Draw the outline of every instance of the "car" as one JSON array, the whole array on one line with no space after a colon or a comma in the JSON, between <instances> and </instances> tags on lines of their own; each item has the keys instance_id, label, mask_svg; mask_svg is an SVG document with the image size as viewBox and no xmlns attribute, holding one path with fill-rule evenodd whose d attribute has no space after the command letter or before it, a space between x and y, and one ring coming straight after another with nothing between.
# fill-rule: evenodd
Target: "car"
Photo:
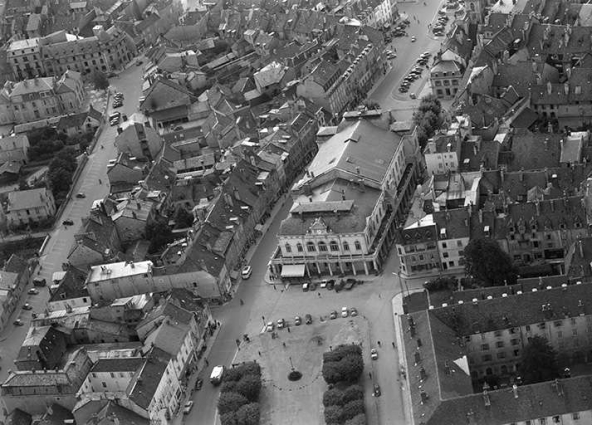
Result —
<instances>
[{"instance_id":1,"label":"car","mask_svg":"<svg viewBox=\"0 0 592 425\"><path fill-rule=\"evenodd\" d=\"M35 277L33 280L33 285L37 287L45 287L46 285L46 280L43 278L39 277Z\"/></svg>"},{"instance_id":2,"label":"car","mask_svg":"<svg viewBox=\"0 0 592 425\"><path fill-rule=\"evenodd\" d=\"M22 326L25 324L20 320L22 319L17 319L12 323L16 326Z\"/></svg>"},{"instance_id":3,"label":"car","mask_svg":"<svg viewBox=\"0 0 592 425\"><path fill-rule=\"evenodd\" d=\"M197 391L201 390L201 389L203 385L203 380L200 378L199 377L196 381L195 386L195 390Z\"/></svg>"},{"instance_id":4,"label":"car","mask_svg":"<svg viewBox=\"0 0 592 425\"><path fill-rule=\"evenodd\" d=\"M432 53L428 51L424 52L419 56L422 57L428 58L432 56Z\"/></svg>"},{"instance_id":5,"label":"car","mask_svg":"<svg viewBox=\"0 0 592 425\"><path fill-rule=\"evenodd\" d=\"M275 327L273 322L268 322L265 329L268 332L272 332L274 331L274 327Z\"/></svg>"},{"instance_id":6,"label":"car","mask_svg":"<svg viewBox=\"0 0 592 425\"><path fill-rule=\"evenodd\" d=\"M327 289L329 290L333 290L335 286L335 281L333 280L329 280L328 284L327 285Z\"/></svg>"},{"instance_id":7,"label":"car","mask_svg":"<svg viewBox=\"0 0 592 425\"><path fill-rule=\"evenodd\" d=\"M349 311L347 307L342 307L341 313L341 317L345 318L349 316Z\"/></svg>"},{"instance_id":8,"label":"car","mask_svg":"<svg viewBox=\"0 0 592 425\"><path fill-rule=\"evenodd\" d=\"M445 16L447 12L446 11L445 9L440 9L438 12L439 15L444 16Z\"/></svg>"},{"instance_id":9,"label":"car","mask_svg":"<svg viewBox=\"0 0 592 425\"><path fill-rule=\"evenodd\" d=\"M386 52L387 54L391 54L394 52L392 51L387 49Z\"/></svg>"},{"instance_id":10,"label":"car","mask_svg":"<svg viewBox=\"0 0 592 425\"><path fill-rule=\"evenodd\" d=\"M32 306L28 303L26 303L21 307L25 310L32 310Z\"/></svg>"},{"instance_id":11,"label":"car","mask_svg":"<svg viewBox=\"0 0 592 425\"><path fill-rule=\"evenodd\" d=\"M332 320L337 318L337 311L333 310L330 314L330 319Z\"/></svg>"},{"instance_id":12,"label":"car","mask_svg":"<svg viewBox=\"0 0 592 425\"><path fill-rule=\"evenodd\" d=\"M410 93L410 95L409 95L411 99L416 99L417 97L415 93Z\"/></svg>"},{"instance_id":13,"label":"car","mask_svg":"<svg viewBox=\"0 0 592 425\"><path fill-rule=\"evenodd\" d=\"M347 280L346 278L346 282L344 287L346 290L350 290L354 287L357 282L357 280L352 278L348 278Z\"/></svg>"},{"instance_id":14,"label":"car","mask_svg":"<svg viewBox=\"0 0 592 425\"><path fill-rule=\"evenodd\" d=\"M194 404L194 402L195 401L191 400L185 403L183 410L183 414L189 414Z\"/></svg>"},{"instance_id":15,"label":"car","mask_svg":"<svg viewBox=\"0 0 592 425\"><path fill-rule=\"evenodd\" d=\"M356 308L352 307L351 309L350 307L350 316L352 317L356 317L358 314L358 312Z\"/></svg>"},{"instance_id":16,"label":"car","mask_svg":"<svg viewBox=\"0 0 592 425\"><path fill-rule=\"evenodd\" d=\"M309 289L312 291L314 291L316 289L317 285L315 282L311 282L309 285Z\"/></svg>"},{"instance_id":17,"label":"car","mask_svg":"<svg viewBox=\"0 0 592 425\"><path fill-rule=\"evenodd\" d=\"M118 108L122 106L123 106L123 102L114 102L113 104L113 108Z\"/></svg>"},{"instance_id":18,"label":"car","mask_svg":"<svg viewBox=\"0 0 592 425\"><path fill-rule=\"evenodd\" d=\"M119 112L115 112L113 113L109 116L109 120L120 119L121 115L121 113Z\"/></svg>"},{"instance_id":19,"label":"car","mask_svg":"<svg viewBox=\"0 0 592 425\"><path fill-rule=\"evenodd\" d=\"M328 282L329 281L325 279L324 281L323 279L320 283L320 288L326 288Z\"/></svg>"},{"instance_id":20,"label":"car","mask_svg":"<svg viewBox=\"0 0 592 425\"><path fill-rule=\"evenodd\" d=\"M244 266L241 272L241 277L246 280L249 279L252 273L252 267L250 266Z\"/></svg>"},{"instance_id":21,"label":"car","mask_svg":"<svg viewBox=\"0 0 592 425\"><path fill-rule=\"evenodd\" d=\"M308 324L312 324L313 320L312 321L312 316L310 314L306 314L305 317L305 322L308 326Z\"/></svg>"},{"instance_id":22,"label":"car","mask_svg":"<svg viewBox=\"0 0 592 425\"><path fill-rule=\"evenodd\" d=\"M39 294L39 291L38 290L34 288L30 288L27 293L31 295L35 295Z\"/></svg>"},{"instance_id":23,"label":"car","mask_svg":"<svg viewBox=\"0 0 592 425\"><path fill-rule=\"evenodd\" d=\"M139 59L138 60L137 59L135 63L136 65L137 66L141 66L143 63L143 61Z\"/></svg>"},{"instance_id":24,"label":"car","mask_svg":"<svg viewBox=\"0 0 592 425\"><path fill-rule=\"evenodd\" d=\"M400 93L404 93L408 92L408 87L400 87L399 90Z\"/></svg>"},{"instance_id":25,"label":"car","mask_svg":"<svg viewBox=\"0 0 592 425\"><path fill-rule=\"evenodd\" d=\"M119 123L119 119L114 119L109 121L110 126L117 126Z\"/></svg>"},{"instance_id":26,"label":"car","mask_svg":"<svg viewBox=\"0 0 592 425\"><path fill-rule=\"evenodd\" d=\"M122 120L125 121L129 120L128 119L127 115L125 114L122 115Z\"/></svg>"},{"instance_id":27,"label":"car","mask_svg":"<svg viewBox=\"0 0 592 425\"><path fill-rule=\"evenodd\" d=\"M331 289L330 287L334 286L335 281L333 279L329 279L329 280L326 279L322 281L321 280L320 287L323 288Z\"/></svg>"},{"instance_id":28,"label":"car","mask_svg":"<svg viewBox=\"0 0 592 425\"><path fill-rule=\"evenodd\" d=\"M415 42L417 40L415 36L412 36L411 38L411 42Z\"/></svg>"},{"instance_id":29,"label":"car","mask_svg":"<svg viewBox=\"0 0 592 425\"><path fill-rule=\"evenodd\" d=\"M117 92L114 96L115 99L124 99L124 94L120 92Z\"/></svg>"},{"instance_id":30,"label":"car","mask_svg":"<svg viewBox=\"0 0 592 425\"><path fill-rule=\"evenodd\" d=\"M297 326L301 325L302 321L301 317L299 316L295 316L294 321L295 325Z\"/></svg>"},{"instance_id":31,"label":"car","mask_svg":"<svg viewBox=\"0 0 592 425\"><path fill-rule=\"evenodd\" d=\"M62 224L66 226L71 225L75 224L74 223L73 220L69 219L67 219L63 221Z\"/></svg>"},{"instance_id":32,"label":"car","mask_svg":"<svg viewBox=\"0 0 592 425\"><path fill-rule=\"evenodd\" d=\"M309 283L305 283L302 285L302 289L304 293L305 292L309 291Z\"/></svg>"},{"instance_id":33,"label":"car","mask_svg":"<svg viewBox=\"0 0 592 425\"><path fill-rule=\"evenodd\" d=\"M378 397L380 397L381 393L381 390L379 385L378 384L374 384L374 387L373 396Z\"/></svg>"},{"instance_id":34,"label":"car","mask_svg":"<svg viewBox=\"0 0 592 425\"><path fill-rule=\"evenodd\" d=\"M374 348L372 349L371 350L371 359L373 360L377 360L378 358L378 353L376 349Z\"/></svg>"},{"instance_id":35,"label":"car","mask_svg":"<svg viewBox=\"0 0 592 425\"><path fill-rule=\"evenodd\" d=\"M76 194L76 198L86 198L86 195L84 193L80 192Z\"/></svg>"},{"instance_id":36,"label":"car","mask_svg":"<svg viewBox=\"0 0 592 425\"><path fill-rule=\"evenodd\" d=\"M286 325L285 319L281 318L277 320L277 328L279 329L283 329Z\"/></svg>"}]
</instances>

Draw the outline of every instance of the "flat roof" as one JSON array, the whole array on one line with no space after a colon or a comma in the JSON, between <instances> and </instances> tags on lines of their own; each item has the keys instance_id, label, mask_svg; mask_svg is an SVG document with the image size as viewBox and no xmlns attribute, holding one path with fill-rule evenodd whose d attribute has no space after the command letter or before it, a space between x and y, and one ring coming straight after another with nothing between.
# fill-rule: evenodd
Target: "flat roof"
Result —
<instances>
[{"instance_id":1,"label":"flat roof","mask_svg":"<svg viewBox=\"0 0 592 425\"><path fill-rule=\"evenodd\" d=\"M95 266L91 266L89 274L87 278L87 282L96 282L141 274L150 273L154 264L150 261L144 261L142 262L125 262L113 263Z\"/></svg>"}]
</instances>

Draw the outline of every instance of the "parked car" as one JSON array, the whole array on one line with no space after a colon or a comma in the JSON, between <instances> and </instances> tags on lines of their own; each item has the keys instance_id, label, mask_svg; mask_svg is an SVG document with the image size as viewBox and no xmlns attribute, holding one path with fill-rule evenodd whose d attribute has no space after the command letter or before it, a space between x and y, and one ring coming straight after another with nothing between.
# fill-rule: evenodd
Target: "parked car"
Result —
<instances>
[{"instance_id":1,"label":"parked car","mask_svg":"<svg viewBox=\"0 0 592 425\"><path fill-rule=\"evenodd\" d=\"M28 303L26 303L21 307L25 310L32 310L32 306Z\"/></svg>"},{"instance_id":2,"label":"parked car","mask_svg":"<svg viewBox=\"0 0 592 425\"><path fill-rule=\"evenodd\" d=\"M378 384L374 384L374 388L373 395L376 397L380 397L381 393L381 390L379 385Z\"/></svg>"},{"instance_id":3,"label":"parked car","mask_svg":"<svg viewBox=\"0 0 592 425\"><path fill-rule=\"evenodd\" d=\"M137 66L141 66L143 63L143 61L139 59L138 60L137 59L135 63L136 65Z\"/></svg>"},{"instance_id":4,"label":"parked car","mask_svg":"<svg viewBox=\"0 0 592 425\"><path fill-rule=\"evenodd\" d=\"M203 380L200 378L198 378L195 384L195 390L197 391L201 390L201 389L203 385Z\"/></svg>"},{"instance_id":5,"label":"parked car","mask_svg":"<svg viewBox=\"0 0 592 425\"><path fill-rule=\"evenodd\" d=\"M332 319L332 320L337 318L337 311L333 310L330 314L330 319Z\"/></svg>"},{"instance_id":6,"label":"parked car","mask_svg":"<svg viewBox=\"0 0 592 425\"><path fill-rule=\"evenodd\" d=\"M299 316L295 316L294 321L295 325L297 326L301 325L302 321L301 317Z\"/></svg>"},{"instance_id":7,"label":"parked car","mask_svg":"<svg viewBox=\"0 0 592 425\"><path fill-rule=\"evenodd\" d=\"M305 283L302 285L302 289L304 293L305 292L309 291L310 287L309 289L309 283Z\"/></svg>"},{"instance_id":8,"label":"parked car","mask_svg":"<svg viewBox=\"0 0 592 425\"><path fill-rule=\"evenodd\" d=\"M30 295L35 295L39 294L39 291L38 290L34 288L30 288L27 293Z\"/></svg>"},{"instance_id":9,"label":"parked car","mask_svg":"<svg viewBox=\"0 0 592 425\"><path fill-rule=\"evenodd\" d=\"M282 318L281 318L277 320L277 327L278 329L282 329L284 328L286 324L284 319Z\"/></svg>"},{"instance_id":10,"label":"parked car","mask_svg":"<svg viewBox=\"0 0 592 425\"><path fill-rule=\"evenodd\" d=\"M224 366L220 365L218 365L214 367L210 376L210 381L213 385L217 385L221 383L222 378L224 374Z\"/></svg>"},{"instance_id":11,"label":"parked car","mask_svg":"<svg viewBox=\"0 0 592 425\"><path fill-rule=\"evenodd\" d=\"M114 96L115 99L118 100L123 100L124 98L124 94L120 92L117 92Z\"/></svg>"},{"instance_id":12,"label":"parked car","mask_svg":"<svg viewBox=\"0 0 592 425\"><path fill-rule=\"evenodd\" d=\"M266 326L266 331L269 332L273 332L275 326L273 322L268 322Z\"/></svg>"},{"instance_id":13,"label":"parked car","mask_svg":"<svg viewBox=\"0 0 592 425\"><path fill-rule=\"evenodd\" d=\"M22 326L25 324L20 320L22 319L17 319L12 323L16 326Z\"/></svg>"},{"instance_id":14,"label":"parked car","mask_svg":"<svg viewBox=\"0 0 592 425\"><path fill-rule=\"evenodd\" d=\"M246 280L249 279L252 273L252 267L250 266L246 266L242 268L241 274L242 278Z\"/></svg>"},{"instance_id":15,"label":"parked car","mask_svg":"<svg viewBox=\"0 0 592 425\"><path fill-rule=\"evenodd\" d=\"M334 280L330 280L327 285L327 289L329 290L333 290L335 285L335 281Z\"/></svg>"},{"instance_id":16,"label":"parked car","mask_svg":"<svg viewBox=\"0 0 592 425\"><path fill-rule=\"evenodd\" d=\"M114 112L109 116L109 120L115 120L115 119L119 120L121 116L121 113L119 112Z\"/></svg>"},{"instance_id":17,"label":"parked car","mask_svg":"<svg viewBox=\"0 0 592 425\"><path fill-rule=\"evenodd\" d=\"M313 320L312 321L312 316L310 314L306 314L305 317L305 323L308 324L312 324Z\"/></svg>"},{"instance_id":18,"label":"parked car","mask_svg":"<svg viewBox=\"0 0 592 425\"><path fill-rule=\"evenodd\" d=\"M351 308L350 309L350 316L352 317L356 317L358 314L357 309L353 307Z\"/></svg>"},{"instance_id":19,"label":"parked car","mask_svg":"<svg viewBox=\"0 0 592 425\"><path fill-rule=\"evenodd\" d=\"M410 93L410 95L409 95L411 99L416 99L417 97L415 93Z\"/></svg>"},{"instance_id":20,"label":"parked car","mask_svg":"<svg viewBox=\"0 0 592 425\"><path fill-rule=\"evenodd\" d=\"M341 313L341 317L345 318L349 316L349 311L347 307L342 307Z\"/></svg>"},{"instance_id":21,"label":"parked car","mask_svg":"<svg viewBox=\"0 0 592 425\"><path fill-rule=\"evenodd\" d=\"M183 411L184 414L189 414L194 404L194 401L192 400L188 401L187 401L184 406Z\"/></svg>"},{"instance_id":22,"label":"parked car","mask_svg":"<svg viewBox=\"0 0 592 425\"><path fill-rule=\"evenodd\" d=\"M73 220L69 219L67 219L62 222L63 225L72 225L74 224Z\"/></svg>"},{"instance_id":23,"label":"parked car","mask_svg":"<svg viewBox=\"0 0 592 425\"><path fill-rule=\"evenodd\" d=\"M377 360L378 358L378 353L376 349L374 347L371 351L371 359L373 360Z\"/></svg>"},{"instance_id":24,"label":"parked car","mask_svg":"<svg viewBox=\"0 0 592 425\"><path fill-rule=\"evenodd\" d=\"M346 281L345 287L343 287L347 290L351 290L354 286L356 284L356 280L351 278L348 278Z\"/></svg>"},{"instance_id":25,"label":"parked car","mask_svg":"<svg viewBox=\"0 0 592 425\"><path fill-rule=\"evenodd\" d=\"M86 198L86 195L84 193L80 192L76 194L76 198Z\"/></svg>"}]
</instances>

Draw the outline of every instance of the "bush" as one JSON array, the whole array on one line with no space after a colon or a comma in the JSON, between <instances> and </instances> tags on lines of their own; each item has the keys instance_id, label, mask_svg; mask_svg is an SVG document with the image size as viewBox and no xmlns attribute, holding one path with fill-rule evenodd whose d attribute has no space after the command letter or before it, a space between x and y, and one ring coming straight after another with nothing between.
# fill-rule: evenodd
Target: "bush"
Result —
<instances>
[{"instance_id":1,"label":"bush","mask_svg":"<svg viewBox=\"0 0 592 425\"><path fill-rule=\"evenodd\" d=\"M258 400L261 388L261 380L259 376L249 374L242 377L235 385L235 390L239 393L246 397L249 401L254 402Z\"/></svg>"},{"instance_id":2,"label":"bush","mask_svg":"<svg viewBox=\"0 0 592 425\"><path fill-rule=\"evenodd\" d=\"M354 382L358 380L363 371L363 363L361 347L357 345L341 345L330 352L324 353L323 358L324 358L322 371L323 377L327 383L332 384L343 381L348 382Z\"/></svg>"},{"instance_id":3,"label":"bush","mask_svg":"<svg viewBox=\"0 0 592 425\"><path fill-rule=\"evenodd\" d=\"M218 410L221 415L228 413L237 411L240 407L248 403L248 399L242 395L238 393L230 392L226 392L220 394L218 401Z\"/></svg>"},{"instance_id":4,"label":"bush","mask_svg":"<svg viewBox=\"0 0 592 425\"><path fill-rule=\"evenodd\" d=\"M344 381L352 383L357 381L363 372L364 364L361 356L350 355L345 357L338 363L341 370L342 378Z\"/></svg>"},{"instance_id":5,"label":"bush","mask_svg":"<svg viewBox=\"0 0 592 425\"><path fill-rule=\"evenodd\" d=\"M358 415L365 413L364 403L363 400L355 400L345 404L342 408L342 415L341 417L342 421L348 420L353 418Z\"/></svg>"},{"instance_id":6,"label":"bush","mask_svg":"<svg viewBox=\"0 0 592 425\"><path fill-rule=\"evenodd\" d=\"M260 420L260 405L257 403L251 403L241 406L236 413L238 424L243 425L258 425Z\"/></svg>"},{"instance_id":7,"label":"bush","mask_svg":"<svg viewBox=\"0 0 592 425\"><path fill-rule=\"evenodd\" d=\"M261 369L260 365L256 362L248 362L232 368L226 369L223 380L224 382L233 381L239 381L243 376L250 375L261 377Z\"/></svg>"},{"instance_id":8,"label":"bush","mask_svg":"<svg viewBox=\"0 0 592 425\"><path fill-rule=\"evenodd\" d=\"M221 388L221 393L230 392L240 392L236 390L236 386L238 381L225 381L227 382L223 382Z\"/></svg>"},{"instance_id":9,"label":"bush","mask_svg":"<svg viewBox=\"0 0 592 425\"><path fill-rule=\"evenodd\" d=\"M347 420L344 424L345 425L367 425L367 421L366 416L365 414L361 414L357 415L351 419Z\"/></svg>"},{"instance_id":10,"label":"bush","mask_svg":"<svg viewBox=\"0 0 592 425\"><path fill-rule=\"evenodd\" d=\"M325 381L329 384L334 384L339 382L343 380L343 376L341 372L341 368L339 366L339 362L324 362L322 368L322 374Z\"/></svg>"},{"instance_id":11,"label":"bush","mask_svg":"<svg viewBox=\"0 0 592 425\"><path fill-rule=\"evenodd\" d=\"M455 290L458 286L458 280L455 278L438 277L429 281L424 284L424 286L428 291L451 290Z\"/></svg>"},{"instance_id":12,"label":"bush","mask_svg":"<svg viewBox=\"0 0 592 425\"><path fill-rule=\"evenodd\" d=\"M342 411L341 407L337 406L330 406L325 408L324 413L325 421L327 424L334 423L342 423L341 419Z\"/></svg>"},{"instance_id":13,"label":"bush","mask_svg":"<svg viewBox=\"0 0 592 425\"><path fill-rule=\"evenodd\" d=\"M364 396L363 388L358 385L353 385L346 388L342 393L342 397L341 404L343 405L355 400L363 400Z\"/></svg>"},{"instance_id":14,"label":"bush","mask_svg":"<svg viewBox=\"0 0 592 425\"><path fill-rule=\"evenodd\" d=\"M221 424L224 425L241 425L238 421L235 412L231 412L221 415L220 416Z\"/></svg>"},{"instance_id":15,"label":"bush","mask_svg":"<svg viewBox=\"0 0 592 425\"><path fill-rule=\"evenodd\" d=\"M323 404L325 407L332 406L340 406L343 404L342 400L343 396L343 392L336 388L326 390L323 396Z\"/></svg>"}]
</instances>

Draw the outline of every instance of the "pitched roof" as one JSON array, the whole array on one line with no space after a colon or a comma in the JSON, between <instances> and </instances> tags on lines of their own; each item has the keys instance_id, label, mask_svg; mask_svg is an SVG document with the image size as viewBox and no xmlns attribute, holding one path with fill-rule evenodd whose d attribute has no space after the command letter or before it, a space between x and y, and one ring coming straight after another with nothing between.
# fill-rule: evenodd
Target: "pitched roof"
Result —
<instances>
[{"instance_id":1,"label":"pitched roof","mask_svg":"<svg viewBox=\"0 0 592 425\"><path fill-rule=\"evenodd\" d=\"M151 402L156 391L160 384L162 379L166 379L165 374L171 356L164 351L154 346L146 357L146 361L141 371L134 379L128 388L130 388L128 393L130 400L142 408L147 409Z\"/></svg>"},{"instance_id":2,"label":"pitched roof","mask_svg":"<svg viewBox=\"0 0 592 425\"><path fill-rule=\"evenodd\" d=\"M25 209L41 207L47 205L51 193L45 188L39 188L37 189L33 189L21 191L13 191L8 193L8 211L17 211Z\"/></svg>"},{"instance_id":3,"label":"pitched roof","mask_svg":"<svg viewBox=\"0 0 592 425\"><path fill-rule=\"evenodd\" d=\"M97 361L92 367L91 372L97 373L114 372L134 372L138 370L143 365L146 360L143 358L125 357L120 358L102 358Z\"/></svg>"},{"instance_id":4,"label":"pitched roof","mask_svg":"<svg viewBox=\"0 0 592 425\"><path fill-rule=\"evenodd\" d=\"M5 264L3 268L4 271L12 273L20 274L28 268L28 262L17 254L12 254L8 260Z\"/></svg>"}]
</instances>

